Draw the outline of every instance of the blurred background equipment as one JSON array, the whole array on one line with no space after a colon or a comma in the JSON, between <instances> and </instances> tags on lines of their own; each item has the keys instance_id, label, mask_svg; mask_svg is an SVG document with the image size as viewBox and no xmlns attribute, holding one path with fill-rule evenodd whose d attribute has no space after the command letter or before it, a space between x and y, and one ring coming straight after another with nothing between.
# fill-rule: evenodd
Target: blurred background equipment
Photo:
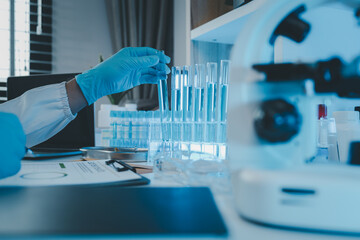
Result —
<instances>
[{"instance_id":1,"label":"blurred background equipment","mask_svg":"<svg viewBox=\"0 0 360 240\"><path fill-rule=\"evenodd\" d=\"M358 168L351 165L353 153L357 155L356 144L350 149L351 142L360 139L360 130L358 111L332 112L337 129L334 131L333 121L326 122L328 113L322 104L330 99L338 101L339 97L346 98L360 98L359 52L350 61L335 57L322 59L318 56L312 55L316 60L312 61L301 59L301 62L274 62L274 47L280 35L298 43L306 43L309 36L318 30L303 18L305 13L325 4L331 4L335 1L310 0L292 1L280 0L265 3L262 9L254 13L248 25L241 32L233 49L229 99L229 124L228 128L230 169L232 173L237 209L241 216L249 220L274 226L289 227L304 230L315 230L348 233L360 233L360 228L355 222L358 217L357 206L360 199L360 194L356 187L360 181ZM356 13L360 6L360 0L337 1L356 22ZM327 150L331 151L328 143L335 144L328 136L333 135L337 133L338 158L329 159ZM339 52L343 56L351 47Z\"/></svg>"}]
</instances>

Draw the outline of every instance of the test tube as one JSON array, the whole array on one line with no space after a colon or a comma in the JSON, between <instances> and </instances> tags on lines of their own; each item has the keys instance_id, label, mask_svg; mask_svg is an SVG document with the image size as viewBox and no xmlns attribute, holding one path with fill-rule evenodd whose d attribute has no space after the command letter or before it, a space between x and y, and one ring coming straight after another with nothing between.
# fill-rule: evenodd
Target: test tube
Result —
<instances>
[{"instance_id":1,"label":"test tube","mask_svg":"<svg viewBox=\"0 0 360 240\"><path fill-rule=\"evenodd\" d=\"M129 113L130 113L129 111L125 111L123 114L123 122L122 126L123 128L124 136L122 140L124 147L128 147L129 143L129 139L131 138L131 121Z\"/></svg>"},{"instance_id":2,"label":"test tube","mask_svg":"<svg viewBox=\"0 0 360 240\"><path fill-rule=\"evenodd\" d=\"M169 106L168 99L168 94L167 81L166 77L164 78L159 79L158 84L158 91L159 107L160 115L162 140L165 141L169 140L169 136L168 123ZM164 56L164 51L162 51L158 53L160 59Z\"/></svg>"},{"instance_id":3,"label":"test tube","mask_svg":"<svg viewBox=\"0 0 360 240\"><path fill-rule=\"evenodd\" d=\"M228 97L229 75L231 61L227 60L221 60L220 67L219 90L219 99L217 119L218 123L217 137L218 149L218 157L221 159L225 159L226 153L227 128L227 117Z\"/></svg>"},{"instance_id":4,"label":"test tube","mask_svg":"<svg viewBox=\"0 0 360 240\"><path fill-rule=\"evenodd\" d=\"M205 75L205 65L203 64L195 64L194 75L194 130L193 141L197 143L202 143L205 139L205 127L204 129L205 123L205 90L206 86Z\"/></svg>"},{"instance_id":5,"label":"test tube","mask_svg":"<svg viewBox=\"0 0 360 240\"><path fill-rule=\"evenodd\" d=\"M184 66L182 72L183 80L183 130L182 140L189 143L192 139L191 125L193 120L193 101L192 97L193 93L193 79L191 75L191 66Z\"/></svg>"},{"instance_id":6,"label":"test tube","mask_svg":"<svg viewBox=\"0 0 360 240\"><path fill-rule=\"evenodd\" d=\"M171 98L172 120L172 137L171 135L172 140L176 142L181 140L181 127L180 123L182 119L182 99L181 72L181 68L179 67L172 67L172 71L171 88L172 88L171 93Z\"/></svg>"},{"instance_id":7,"label":"test tube","mask_svg":"<svg viewBox=\"0 0 360 240\"><path fill-rule=\"evenodd\" d=\"M211 62L210 61L207 65L206 86L206 99L207 97L206 106L207 106L206 111L206 122L207 120L206 129L207 127L206 133L206 137L205 141L208 142L215 142L216 138L216 111L217 105L216 107L217 97L217 63Z\"/></svg>"},{"instance_id":8,"label":"test tube","mask_svg":"<svg viewBox=\"0 0 360 240\"><path fill-rule=\"evenodd\" d=\"M112 130L112 139L117 139L118 137L118 116L117 111L110 111L110 115Z\"/></svg>"},{"instance_id":9,"label":"test tube","mask_svg":"<svg viewBox=\"0 0 360 240\"><path fill-rule=\"evenodd\" d=\"M159 105L159 109L161 113L163 113L169 110L168 99L167 81L166 79L160 79L158 83L158 87Z\"/></svg>"},{"instance_id":10,"label":"test tube","mask_svg":"<svg viewBox=\"0 0 360 240\"><path fill-rule=\"evenodd\" d=\"M169 110L168 97L167 81L166 78L164 79L160 79L158 83L158 91L159 103L159 107L160 113L165 113ZM161 54L161 57L164 53L164 51L162 51L158 53Z\"/></svg>"},{"instance_id":11,"label":"test tube","mask_svg":"<svg viewBox=\"0 0 360 240\"><path fill-rule=\"evenodd\" d=\"M161 129L162 139L165 141L169 140L169 132L168 128L169 114L168 93L167 86L167 80L165 79L160 79L158 83L158 88L159 106L160 116L161 126L162 124Z\"/></svg>"},{"instance_id":12,"label":"test tube","mask_svg":"<svg viewBox=\"0 0 360 240\"><path fill-rule=\"evenodd\" d=\"M220 122L225 122L226 120L227 115L228 95L229 75L231 61L229 60L221 60L220 74L219 85L219 95L218 120Z\"/></svg>"},{"instance_id":13,"label":"test tube","mask_svg":"<svg viewBox=\"0 0 360 240\"><path fill-rule=\"evenodd\" d=\"M162 138L161 133L160 111L151 111L147 114L149 122L149 138L148 157L148 161L151 162L153 161L153 157L160 151L161 151Z\"/></svg>"}]
</instances>

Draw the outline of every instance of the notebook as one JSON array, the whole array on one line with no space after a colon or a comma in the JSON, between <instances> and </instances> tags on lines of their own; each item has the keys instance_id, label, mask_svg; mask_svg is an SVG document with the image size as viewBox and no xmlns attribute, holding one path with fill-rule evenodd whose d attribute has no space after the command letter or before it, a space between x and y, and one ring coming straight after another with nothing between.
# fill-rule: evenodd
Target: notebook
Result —
<instances>
[{"instance_id":1,"label":"notebook","mask_svg":"<svg viewBox=\"0 0 360 240\"><path fill-rule=\"evenodd\" d=\"M13 176L4 179L0 179L0 187L28 187L51 186L95 186L118 185L125 186L146 184L150 182L149 180L136 173L135 169L127 164L119 160L107 160L85 161L63 161L42 162L38 162L24 161L19 172Z\"/></svg>"}]
</instances>

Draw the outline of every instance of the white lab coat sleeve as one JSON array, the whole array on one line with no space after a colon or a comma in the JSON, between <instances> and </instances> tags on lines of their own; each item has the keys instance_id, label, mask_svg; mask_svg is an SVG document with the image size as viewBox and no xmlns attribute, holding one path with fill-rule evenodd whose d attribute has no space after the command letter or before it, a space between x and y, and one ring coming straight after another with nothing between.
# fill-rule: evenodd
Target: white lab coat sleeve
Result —
<instances>
[{"instance_id":1,"label":"white lab coat sleeve","mask_svg":"<svg viewBox=\"0 0 360 240\"><path fill-rule=\"evenodd\" d=\"M26 146L31 147L40 143L50 138L60 131L77 116L73 115L69 106L67 93L66 91L65 82L57 84L53 84L29 90L19 97L1 104L0 105L0 112L6 112L15 114L19 119L23 127L26 137Z\"/></svg>"}]
</instances>

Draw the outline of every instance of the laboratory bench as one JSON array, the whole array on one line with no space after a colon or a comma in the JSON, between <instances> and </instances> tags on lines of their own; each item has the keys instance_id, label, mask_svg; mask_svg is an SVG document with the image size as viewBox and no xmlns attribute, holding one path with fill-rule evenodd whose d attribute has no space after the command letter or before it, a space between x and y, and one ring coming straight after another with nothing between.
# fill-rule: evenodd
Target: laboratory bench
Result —
<instances>
[{"instance_id":1,"label":"laboratory bench","mask_svg":"<svg viewBox=\"0 0 360 240\"><path fill-rule=\"evenodd\" d=\"M351 235L337 235L319 232L307 232L288 229L276 228L258 224L247 221L240 217L235 208L231 187L222 191L218 189L212 190L213 195L217 206L228 230L228 237L225 239L232 239L260 240L258 239L275 240L283 239L290 240L300 239L303 240L313 240L318 239L331 240L360 239L359 235L355 236ZM134 186L135 188L142 187L148 188L155 187L184 187L184 184L172 179L166 178L161 178L152 173L141 174L150 180L150 184L141 186ZM79 156L41 161L42 163L47 162L62 162L79 160ZM153 237L146 237L142 238L137 236L131 239L158 239ZM91 239L103 239L99 236L91 236ZM125 235L123 239L127 239L130 237ZM182 237L180 236L173 239L182 239ZM169 239L169 237L160 237L163 239ZM220 239L218 238L204 238L207 239ZM205 239L196 237L193 239ZM189 240L193 238L185 238Z\"/></svg>"},{"instance_id":2,"label":"laboratory bench","mask_svg":"<svg viewBox=\"0 0 360 240\"><path fill-rule=\"evenodd\" d=\"M275 228L254 223L247 221L240 217L235 209L233 197L231 192L227 192L217 193L216 191L212 191L218 208L221 213L229 232L229 239L239 240L243 239L250 240L260 240L264 239L269 240L279 240L283 239L290 240L316 240L320 239L325 240L337 240L360 239L360 236L338 235L333 235L325 233L311 232L306 232L287 229ZM179 183L171 181L165 181L155 178L153 173L143 175L152 181L148 187L180 187L183 186Z\"/></svg>"}]
</instances>

